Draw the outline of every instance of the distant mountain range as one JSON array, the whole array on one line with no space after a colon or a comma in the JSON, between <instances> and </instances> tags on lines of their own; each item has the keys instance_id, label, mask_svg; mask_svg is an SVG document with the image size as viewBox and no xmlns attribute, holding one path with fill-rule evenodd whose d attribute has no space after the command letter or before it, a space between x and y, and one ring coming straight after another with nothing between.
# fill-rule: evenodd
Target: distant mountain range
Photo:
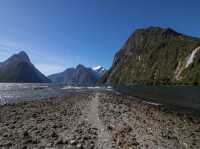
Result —
<instances>
[{"instance_id":1,"label":"distant mountain range","mask_svg":"<svg viewBox=\"0 0 200 149\"><path fill-rule=\"evenodd\" d=\"M47 83L51 82L50 80L37 69L35 67L31 62L28 56L25 52L21 52L12 56L5 61L1 63L0 64L0 82L8 82L25 83Z\"/></svg>"},{"instance_id":2,"label":"distant mountain range","mask_svg":"<svg viewBox=\"0 0 200 149\"><path fill-rule=\"evenodd\" d=\"M69 68L64 71L60 73L54 74L47 77L54 83L63 83L69 85L85 86L86 85L95 85L96 83L101 77L105 72L106 71L103 67L99 66L92 69L93 68L88 68L80 64L75 68Z\"/></svg>"},{"instance_id":3,"label":"distant mountain range","mask_svg":"<svg viewBox=\"0 0 200 149\"><path fill-rule=\"evenodd\" d=\"M181 34L171 29L167 28L153 27L148 27L150 28L136 30L129 38L127 41L115 56L111 69L104 75L100 81L101 83L126 85L141 84L200 84L200 39Z\"/></svg>"},{"instance_id":4,"label":"distant mountain range","mask_svg":"<svg viewBox=\"0 0 200 149\"><path fill-rule=\"evenodd\" d=\"M116 85L123 85L146 84L152 85L169 84L200 84L200 38L197 38L181 34L169 28L151 27L143 29L139 29L134 32L120 50L116 54L111 68L107 72L101 65L93 68L88 68L82 65L79 65L75 68L70 68L60 73L51 75L47 78L38 70L35 67L31 62L27 54L23 51L12 56L0 64L0 82L23 82L27 83L32 82L47 83L45 82L61 83L80 86L89 85L94 85L98 83Z\"/></svg>"},{"instance_id":5,"label":"distant mountain range","mask_svg":"<svg viewBox=\"0 0 200 149\"><path fill-rule=\"evenodd\" d=\"M105 74L106 70L101 66L96 67L92 68L88 68L80 64L75 68L71 68L67 69L63 72L51 75L48 78L44 75L37 69L35 67L31 62L27 54L23 51L19 53L12 56L5 61L0 63L0 82L4 82L25 83L51 83L49 82L56 83L61 83L69 85L75 85L79 86L90 85L95 85L98 80Z\"/></svg>"}]
</instances>

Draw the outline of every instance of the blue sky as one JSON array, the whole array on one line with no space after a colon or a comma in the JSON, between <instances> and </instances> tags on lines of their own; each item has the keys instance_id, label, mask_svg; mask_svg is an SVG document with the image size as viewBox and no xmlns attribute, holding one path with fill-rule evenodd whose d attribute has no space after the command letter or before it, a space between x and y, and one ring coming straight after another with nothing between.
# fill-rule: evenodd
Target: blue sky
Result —
<instances>
[{"instance_id":1,"label":"blue sky","mask_svg":"<svg viewBox=\"0 0 200 149\"><path fill-rule=\"evenodd\" d=\"M47 75L62 71L68 67L72 67L80 63L90 67L101 65L107 68L111 66L114 54L120 49L129 36L135 29L151 26L169 27L186 34L194 36L200 37L200 0L0 0L0 61L2 61L12 54L22 50L26 51L29 55L32 61L39 69L41 71Z\"/></svg>"}]
</instances>

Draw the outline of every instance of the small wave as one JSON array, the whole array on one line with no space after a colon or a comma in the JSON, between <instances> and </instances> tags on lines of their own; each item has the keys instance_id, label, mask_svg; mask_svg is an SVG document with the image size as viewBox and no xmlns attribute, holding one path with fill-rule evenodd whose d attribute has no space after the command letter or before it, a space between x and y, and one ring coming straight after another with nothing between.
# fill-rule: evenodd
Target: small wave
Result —
<instances>
[{"instance_id":1,"label":"small wave","mask_svg":"<svg viewBox=\"0 0 200 149\"><path fill-rule=\"evenodd\" d=\"M48 86L33 86L32 89L36 90L48 88Z\"/></svg>"},{"instance_id":2,"label":"small wave","mask_svg":"<svg viewBox=\"0 0 200 149\"><path fill-rule=\"evenodd\" d=\"M66 86L62 88L60 88L64 90L71 89L84 89L84 87L80 87L70 86Z\"/></svg>"},{"instance_id":3,"label":"small wave","mask_svg":"<svg viewBox=\"0 0 200 149\"><path fill-rule=\"evenodd\" d=\"M103 90L111 90L109 91L113 90L113 87L111 86L104 87L100 86L95 86L83 87L69 86L65 86L61 89L67 90L68 89L75 89L79 90L84 89L89 89L96 90L94 89Z\"/></svg>"},{"instance_id":4,"label":"small wave","mask_svg":"<svg viewBox=\"0 0 200 149\"><path fill-rule=\"evenodd\" d=\"M61 88L65 90L68 89L79 89L77 90L86 89L100 89L102 88L98 86L92 87L82 87L68 86L64 86L66 87Z\"/></svg>"},{"instance_id":5,"label":"small wave","mask_svg":"<svg viewBox=\"0 0 200 149\"><path fill-rule=\"evenodd\" d=\"M151 105L158 106L162 105L163 104L151 102L144 101L144 103Z\"/></svg>"}]
</instances>

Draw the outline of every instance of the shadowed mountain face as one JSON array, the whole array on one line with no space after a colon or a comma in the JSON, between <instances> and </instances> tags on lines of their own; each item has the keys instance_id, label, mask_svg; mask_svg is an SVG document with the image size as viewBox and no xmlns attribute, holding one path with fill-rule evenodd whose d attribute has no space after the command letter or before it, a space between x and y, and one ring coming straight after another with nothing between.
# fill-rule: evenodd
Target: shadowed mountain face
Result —
<instances>
[{"instance_id":1,"label":"shadowed mountain face","mask_svg":"<svg viewBox=\"0 0 200 149\"><path fill-rule=\"evenodd\" d=\"M0 82L6 82L25 83L48 83L51 81L46 77L38 70L35 67L30 61L28 55L24 52L23 51L19 53L12 56L5 61L1 63L0 64Z\"/></svg>"},{"instance_id":2,"label":"shadowed mountain face","mask_svg":"<svg viewBox=\"0 0 200 149\"><path fill-rule=\"evenodd\" d=\"M137 30L132 34L128 40L115 56L112 67L103 77L100 82L111 84L123 84L127 85L138 84L175 84L179 83L184 84L200 84L200 39L198 38L191 37L178 33L171 29L166 29L158 27L149 27L151 28Z\"/></svg>"},{"instance_id":3,"label":"shadowed mountain face","mask_svg":"<svg viewBox=\"0 0 200 149\"><path fill-rule=\"evenodd\" d=\"M66 70L65 71L60 73L54 74L48 77L53 83L63 83L69 85L95 85L97 81L98 79L99 81L100 75L96 72L94 71L90 68L86 68L86 67L82 65L78 65L76 68L70 68Z\"/></svg>"}]
</instances>

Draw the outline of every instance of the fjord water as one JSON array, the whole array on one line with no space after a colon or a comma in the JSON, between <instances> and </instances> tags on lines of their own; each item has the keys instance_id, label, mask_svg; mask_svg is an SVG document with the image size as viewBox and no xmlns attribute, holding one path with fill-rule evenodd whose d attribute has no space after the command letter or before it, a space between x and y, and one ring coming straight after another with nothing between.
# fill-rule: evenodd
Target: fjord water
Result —
<instances>
[{"instance_id":1,"label":"fjord water","mask_svg":"<svg viewBox=\"0 0 200 149\"><path fill-rule=\"evenodd\" d=\"M116 91L122 94L128 94L140 98L149 103L156 104L154 103L161 104L172 106L176 106L184 108L191 108L189 109L200 111L200 86L144 86L140 85L136 86L116 86L111 88L110 86L104 87L105 86L99 87L76 87L53 84L41 83L43 84L36 83L30 84L32 83L27 83L23 84L19 83L0 83L0 104L12 103L22 101L43 99L51 97L56 97L70 95L77 94L82 91L94 90L98 91L101 90L112 91Z\"/></svg>"},{"instance_id":2,"label":"fjord water","mask_svg":"<svg viewBox=\"0 0 200 149\"><path fill-rule=\"evenodd\" d=\"M87 92L93 90L102 90L106 89L103 87L80 87L70 86L66 86L62 84L44 83L0 83L0 105L2 105L12 103L16 103L22 101L38 100L42 99L46 99L50 97L56 97L69 96L81 93L82 92ZM107 91L109 88L106 88Z\"/></svg>"},{"instance_id":3,"label":"fjord water","mask_svg":"<svg viewBox=\"0 0 200 149\"><path fill-rule=\"evenodd\" d=\"M51 97L59 96L63 96L65 95L64 91L59 88L61 88L60 85L46 84L48 83L43 84L37 83L0 83L0 104L3 104L16 102L30 100L34 100L46 98Z\"/></svg>"},{"instance_id":4,"label":"fjord water","mask_svg":"<svg viewBox=\"0 0 200 149\"><path fill-rule=\"evenodd\" d=\"M140 85L136 86L131 86L127 87L123 86L119 86L115 87L115 91L116 90L123 93L132 95L133 96L140 98L148 102L149 103L156 103L166 105L173 107L177 107L190 109L192 110L199 111L200 113L200 86L145 86Z\"/></svg>"}]
</instances>

